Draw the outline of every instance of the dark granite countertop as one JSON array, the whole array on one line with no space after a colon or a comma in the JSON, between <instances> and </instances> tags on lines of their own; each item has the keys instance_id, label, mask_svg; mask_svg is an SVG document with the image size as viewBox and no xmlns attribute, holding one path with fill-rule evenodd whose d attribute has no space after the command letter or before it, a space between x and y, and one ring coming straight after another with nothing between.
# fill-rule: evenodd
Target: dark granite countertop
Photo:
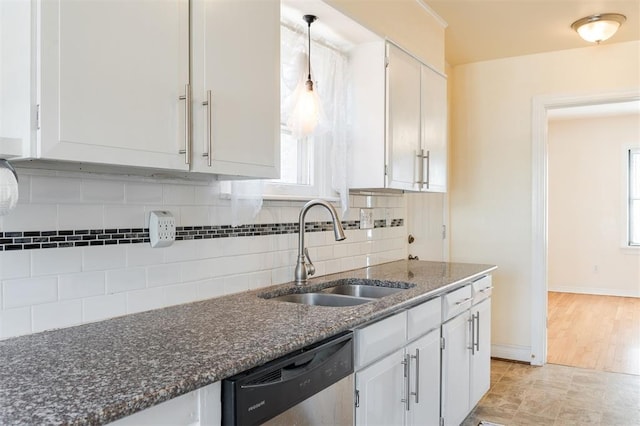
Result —
<instances>
[{"instance_id":1,"label":"dark granite countertop","mask_svg":"<svg viewBox=\"0 0 640 426\"><path fill-rule=\"evenodd\" d=\"M302 292L326 287L329 281L346 278L364 278L390 281L389 285L416 284L412 289L368 303L351 307L336 308L276 302L263 299L259 295L273 295L302 291L290 283L193 303L185 304L84 325L0 341L0 424L104 424L207 385L363 323L389 314L399 308L417 303L495 269L492 265L410 261L398 261L312 279Z\"/></svg>"}]
</instances>

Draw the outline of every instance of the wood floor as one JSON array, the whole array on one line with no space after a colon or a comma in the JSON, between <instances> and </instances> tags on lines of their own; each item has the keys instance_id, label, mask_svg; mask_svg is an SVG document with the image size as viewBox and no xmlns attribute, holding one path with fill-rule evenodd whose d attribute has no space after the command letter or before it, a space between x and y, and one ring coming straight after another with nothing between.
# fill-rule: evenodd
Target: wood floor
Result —
<instances>
[{"instance_id":1,"label":"wood floor","mask_svg":"<svg viewBox=\"0 0 640 426\"><path fill-rule=\"evenodd\" d=\"M549 292L548 297L548 363L558 364L597 370L640 375L640 298L619 297Z\"/></svg>"}]
</instances>

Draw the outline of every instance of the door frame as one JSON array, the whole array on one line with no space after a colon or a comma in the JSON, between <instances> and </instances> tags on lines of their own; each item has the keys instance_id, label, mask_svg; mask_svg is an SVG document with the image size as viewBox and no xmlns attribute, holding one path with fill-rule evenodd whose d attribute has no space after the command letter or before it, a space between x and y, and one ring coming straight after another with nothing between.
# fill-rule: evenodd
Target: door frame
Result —
<instances>
[{"instance_id":1,"label":"door frame","mask_svg":"<svg viewBox=\"0 0 640 426\"><path fill-rule=\"evenodd\" d=\"M532 102L532 246L531 273L532 287L531 356L531 364L541 366L547 362L547 299L548 285L547 281L548 271L547 253L548 235L548 110L580 106L607 104L640 100L640 88L633 89L573 95L542 95L533 97Z\"/></svg>"}]
</instances>

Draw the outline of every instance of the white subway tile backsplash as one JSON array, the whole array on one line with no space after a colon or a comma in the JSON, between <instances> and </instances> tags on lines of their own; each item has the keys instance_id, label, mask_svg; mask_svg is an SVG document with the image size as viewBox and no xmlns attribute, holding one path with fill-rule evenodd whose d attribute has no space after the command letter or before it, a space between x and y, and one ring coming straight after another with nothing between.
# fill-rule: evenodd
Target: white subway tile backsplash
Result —
<instances>
[{"instance_id":1,"label":"white subway tile backsplash","mask_svg":"<svg viewBox=\"0 0 640 426\"><path fill-rule=\"evenodd\" d=\"M105 205L104 210L104 224L105 228L141 228L145 227L145 210L143 206Z\"/></svg>"},{"instance_id":2,"label":"white subway tile backsplash","mask_svg":"<svg viewBox=\"0 0 640 426\"><path fill-rule=\"evenodd\" d=\"M105 180L83 179L81 187L83 201L91 203L104 203L109 204L124 203L125 199L124 182Z\"/></svg>"},{"instance_id":3,"label":"white subway tile backsplash","mask_svg":"<svg viewBox=\"0 0 640 426\"><path fill-rule=\"evenodd\" d=\"M194 260L199 259L199 255L197 251L197 247L190 241L176 241L170 246L165 248L157 249L155 250L162 250L164 254L165 263L182 262L190 261Z\"/></svg>"},{"instance_id":4,"label":"white subway tile backsplash","mask_svg":"<svg viewBox=\"0 0 640 426\"><path fill-rule=\"evenodd\" d=\"M107 294L117 293L131 291L144 288L146 287L146 272L144 268L140 267L136 268L106 271L106 288Z\"/></svg>"},{"instance_id":5,"label":"white subway tile backsplash","mask_svg":"<svg viewBox=\"0 0 640 426\"><path fill-rule=\"evenodd\" d=\"M7 338L32 333L31 318L31 307L21 307L23 308L7 309L0 312L0 338Z\"/></svg>"},{"instance_id":6,"label":"white subway tile backsplash","mask_svg":"<svg viewBox=\"0 0 640 426\"><path fill-rule=\"evenodd\" d=\"M125 201L129 204L163 204L163 190L162 185L158 184L147 183L127 182L125 185Z\"/></svg>"},{"instance_id":7,"label":"white subway tile backsplash","mask_svg":"<svg viewBox=\"0 0 640 426\"><path fill-rule=\"evenodd\" d=\"M29 231L56 230L58 223L58 212L56 204L22 204L19 202L15 209L8 215L2 218L4 231Z\"/></svg>"},{"instance_id":8,"label":"white subway tile backsplash","mask_svg":"<svg viewBox=\"0 0 640 426\"><path fill-rule=\"evenodd\" d=\"M237 275L233 276L224 278L224 294L232 294L241 292L249 290L249 279L248 275Z\"/></svg>"},{"instance_id":9,"label":"white subway tile backsplash","mask_svg":"<svg viewBox=\"0 0 640 426\"><path fill-rule=\"evenodd\" d=\"M55 250L34 250L32 254L32 265L31 272L32 276L36 276L57 274L79 272L82 270L82 248L60 248Z\"/></svg>"},{"instance_id":10,"label":"white subway tile backsplash","mask_svg":"<svg viewBox=\"0 0 640 426\"><path fill-rule=\"evenodd\" d=\"M83 271L87 271L106 270L124 268L126 265L126 246L121 246L113 245L115 246L93 247L87 247L83 248Z\"/></svg>"},{"instance_id":11,"label":"white subway tile backsplash","mask_svg":"<svg viewBox=\"0 0 640 426\"><path fill-rule=\"evenodd\" d=\"M187 262L183 262L181 265L181 277L184 282L197 281L212 277L213 276L221 276L220 270L224 268L225 262L218 259L205 259L207 260L202 260Z\"/></svg>"},{"instance_id":12,"label":"white subway tile backsplash","mask_svg":"<svg viewBox=\"0 0 640 426\"><path fill-rule=\"evenodd\" d=\"M105 294L105 272L84 272L82 273L60 275L58 278L58 295L60 300L83 298L101 295Z\"/></svg>"},{"instance_id":13,"label":"white subway tile backsplash","mask_svg":"<svg viewBox=\"0 0 640 426\"><path fill-rule=\"evenodd\" d=\"M43 176L31 176L31 203L51 203L55 204L68 203L77 203L81 201L81 179L67 178L62 178L58 177L54 179Z\"/></svg>"},{"instance_id":14,"label":"white subway tile backsplash","mask_svg":"<svg viewBox=\"0 0 640 426\"><path fill-rule=\"evenodd\" d=\"M271 285L271 274L270 270L268 271L264 271L248 274L248 285L250 289L262 288Z\"/></svg>"},{"instance_id":15,"label":"white subway tile backsplash","mask_svg":"<svg viewBox=\"0 0 640 426\"><path fill-rule=\"evenodd\" d=\"M165 290L161 288L152 288L136 291L127 292L127 313L135 313L160 308L165 306Z\"/></svg>"},{"instance_id":16,"label":"white subway tile backsplash","mask_svg":"<svg viewBox=\"0 0 640 426\"><path fill-rule=\"evenodd\" d=\"M104 229L104 209L102 205L70 204L62 204L58 206L58 225L57 229L63 230L86 229Z\"/></svg>"},{"instance_id":17,"label":"white subway tile backsplash","mask_svg":"<svg viewBox=\"0 0 640 426\"><path fill-rule=\"evenodd\" d=\"M197 287L198 299L206 299L220 296L224 294L224 278L216 278L214 279L209 279L200 281L195 283Z\"/></svg>"},{"instance_id":18,"label":"white subway tile backsplash","mask_svg":"<svg viewBox=\"0 0 640 426\"><path fill-rule=\"evenodd\" d=\"M193 186L189 185L182 185L164 184L163 187L163 203L166 204L192 205L195 204L195 191Z\"/></svg>"},{"instance_id":19,"label":"white subway tile backsplash","mask_svg":"<svg viewBox=\"0 0 640 426\"><path fill-rule=\"evenodd\" d=\"M165 299L168 305L173 305L191 302L199 300L198 295L198 287L197 283L185 283L187 284L170 285L163 288L165 292Z\"/></svg>"},{"instance_id":20,"label":"white subway tile backsplash","mask_svg":"<svg viewBox=\"0 0 640 426\"><path fill-rule=\"evenodd\" d=\"M52 328L99 320L136 312L228 294L292 281L297 251L298 234L273 235L177 241L169 248L153 249L146 243L88 247L0 251L0 339ZM149 211L168 210L173 213L179 226L230 225L233 219L230 200L219 197L219 184L153 182L149 179L121 177L102 178L93 176L34 171L21 176L21 198L17 211L0 219L0 232L126 228L147 228ZM319 276L402 258L406 255L406 227L395 227L369 230L346 230L347 240L336 242L332 231L306 233L306 243ZM406 212L405 197L351 196L350 209L343 218L341 208L338 215L345 221L359 220L359 207L373 207L375 218L384 219L387 208L393 219L404 218ZM262 211L251 223L297 223L300 210L305 202L265 200ZM326 209L315 208L308 211L307 221L330 221Z\"/></svg>"},{"instance_id":21,"label":"white subway tile backsplash","mask_svg":"<svg viewBox=\"0 0 640 426\"><path fill-rule=\"evenodd\" d=\"M126 294L124 293L88 298L82 300L82 306L83 322L89 322L96 321L119 316L126 314Z\"/></svg>"},{"instance_id":22,"label":"white subway tile backsplash","mask_svg":"<svg viewBox=\"0 0 640 426\"><path fill-rule=\"evenodd\" d=\"M15 251L13 252L2 252L0 255L0 280L12 278L21 278L30 276L30 264L32 251Z\"/></svg>"},{"instance_id":23,"label":"white subway tile backsplash","mask_svg":"<svg viewBox=\"0 0 640 426\"><path fill-rule=\"evenodd\" d=\"M162 249L152 248L149 243L144 243L142 244L138 244L128 245L126 248L127 266L129 267L161 264L165 258Z\"/></svg>"},{"instance_id":24,"label":"white subway tile backsplash","mask_svg":"<svg viewBox=\"0 0 640 426\"><path fill-rule=\"evenodd\" d=\"M209 208L205 206L185 206L180 208L180 221L176 226L183 226L204 225L208 224L209 218Z\"/></svg>"},{"instance_id":25,"label":"white subway tile backsplash","mask_svg":"<svg viewBox=\"0 0 640 426\"><path fill-rule=\"evenodd\" d=\"M57 277L40 277L38 278L16 279L2 281L2 287L3 295L2 300L4 309L17 307L35 305L49 302L53 302L57 300Z\"/></svg>"},{"instance_id":26,"label":"white subway tile backsplash","mask_svg":"<svg viewBox=\"0 0 640 426\"><path fill-rule=\"evenodd\" d=\"M172 264L166 264L147 267L147 285L150 287L162 286L179 283L182 281L181 276L181 265L176 263Z\"/></svg>"},{"instance_id":27,"label":"white subway tile backsplash","mask_svg":"<svg viewBox=\"0 0 640 426\"><path fill-rule=\"evenodd\" d=\"M32 311L32 326L33 332L36 332L75 325L82 323L82 303L79 299L33 306Z\"/></svg>"}]
</instances>

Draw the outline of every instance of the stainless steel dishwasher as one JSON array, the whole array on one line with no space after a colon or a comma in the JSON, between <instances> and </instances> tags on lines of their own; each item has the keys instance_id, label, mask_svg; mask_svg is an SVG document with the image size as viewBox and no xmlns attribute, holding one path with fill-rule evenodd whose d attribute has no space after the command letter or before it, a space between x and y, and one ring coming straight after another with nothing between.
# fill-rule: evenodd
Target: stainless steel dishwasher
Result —
<instances>
[{"instance_id":1,"label":"stainless steel dishwasher","mask_svg":"<svg viewBox=\"0 0 640 426\"><path fill-rule=\"evenodd\" d=\"M352 332L346 332L339 335L294 352L263 365L224 380L222 384L222 424L247 426L264 424L271 425L352 425L354 413L353 356Z\"/></svg>"}]
</instances>

